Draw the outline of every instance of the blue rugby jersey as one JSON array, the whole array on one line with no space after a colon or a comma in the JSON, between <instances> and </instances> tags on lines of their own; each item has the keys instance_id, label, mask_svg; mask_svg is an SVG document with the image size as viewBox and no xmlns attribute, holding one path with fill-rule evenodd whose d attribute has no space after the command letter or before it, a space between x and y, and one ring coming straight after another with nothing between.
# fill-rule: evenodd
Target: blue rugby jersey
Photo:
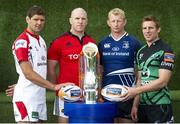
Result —
<instances>
[{"instance_id":1,"label":"blue rugby jersey","mask_svg":"<svg viewBox=\"0 0 180 124\"><path fill-rule=\"evenodd\" d=\"M132 36L127 33L125 33L122 37L117 40L116 40L110 35L102 39L98 45L99 50L100 54L101 65L102 65L104 70L102 80L102 86L105 86L109 84L119 84L128 86L132 86L133 85L135 81L134 70L135 59L137 51L140 49L140 42L137 40Z\"/></svg>"}]
</instances>

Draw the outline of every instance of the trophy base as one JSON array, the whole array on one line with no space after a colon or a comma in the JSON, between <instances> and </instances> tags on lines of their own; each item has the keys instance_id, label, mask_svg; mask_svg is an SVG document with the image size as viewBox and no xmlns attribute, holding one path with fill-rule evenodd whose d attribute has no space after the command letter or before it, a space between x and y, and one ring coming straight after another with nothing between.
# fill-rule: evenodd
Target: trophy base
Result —
<instances>
[{"instance_id":1,"label":"trophy base","mask_svg":"<svg viewBox=\"0 0 180 124\"><path fill-rule=\"evenodd\" d=\"M86 89L85 92L85 103L88 104L95 104L96 102L96 90L94 89Z\"/></svg>"},{"instance_id":2,"label":"trophy base","mask_svg":"<svg viewBox=\"0 0 180 124\"><path fill-rule=\"evenodd\" d=\"M84 103L89 104L96 104L96 101L87 101Z\"/></svg>"}]
</instances>

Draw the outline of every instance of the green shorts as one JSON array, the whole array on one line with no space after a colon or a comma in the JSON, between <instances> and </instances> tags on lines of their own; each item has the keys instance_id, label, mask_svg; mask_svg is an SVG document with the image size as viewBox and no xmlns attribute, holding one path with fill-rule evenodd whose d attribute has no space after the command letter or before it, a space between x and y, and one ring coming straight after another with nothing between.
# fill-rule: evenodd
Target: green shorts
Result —
<instances>
[{"instance_id":1,"label":"green shorts","mask_svg":"<svg viewBox=\"0 0 180 124\"><path fill-rule=\"evenodd\" d=\"M164 104L160 105L139 105L138 114L138 122L141 123L173 123L174 121L173 115L172 106L171 104Z\"/></svg>"}]
</instances>

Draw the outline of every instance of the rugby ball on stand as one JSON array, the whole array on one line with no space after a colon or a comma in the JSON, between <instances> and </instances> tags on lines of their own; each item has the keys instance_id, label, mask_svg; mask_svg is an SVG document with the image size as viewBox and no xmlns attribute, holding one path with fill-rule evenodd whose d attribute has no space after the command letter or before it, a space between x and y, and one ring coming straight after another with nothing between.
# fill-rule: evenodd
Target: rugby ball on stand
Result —
<instances>
[{"instance_id":1,"label":"rugby ball on stand","mask_svg":"<svg viewBox=\"0 0 180 124\"><path fill-rule=\"evenodd\" d=\"M81 96L82 96L82 92L81 88L75 85L68 85L63 87L59 90L58 95L58 96L66 102L75 102L79 100L80 100Z\"/></svg>"},{"instance_id":2,"label":"rugby ball on stand","mask_svg":"<svg viewBox=\"0 0 180 124\"><path fill-rule=\"evenodd\" d=\"M118 102L123 100L125 98L122 97L120 97L128 92L126 88L124 86L117 84L111 84L106 86L101 90L101 94L106 100L111 101Z\"/></svg>"}]
</instances>

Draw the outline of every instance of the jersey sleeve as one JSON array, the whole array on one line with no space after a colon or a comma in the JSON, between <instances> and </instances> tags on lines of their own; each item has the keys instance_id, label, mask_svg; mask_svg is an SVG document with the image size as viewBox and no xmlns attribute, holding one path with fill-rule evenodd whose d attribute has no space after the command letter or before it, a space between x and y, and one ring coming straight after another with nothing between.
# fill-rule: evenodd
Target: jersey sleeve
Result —
<instances>
[{"instance_id":1,"label":"jersey sleeve","mask_svg":"<svg viewBox=\"0 0 180 124\"><path fill-rule=\"evenodd\" d=\"M47 55L49 60L59 60L60 53L60 49L58 44L57 43L59 42L55 42L58 40L56 40L51 43L49 48L48 49Z\"/></svg>"},{"instance_id":2,"label":"jersey sleeve","mask_svg":"<svg viewBox=\"0 0 180 124\"><path fill-rule=\"evenodd\" d=\"M175 55L172 50L173 49L167 48L169 49L165 50L163 55L161 59L160 69L167 69L171 71L173 70L174 66Z\"/></svg>"},{"instance_id":3,"label":"jersey sleeve","mask_svg":"<svg viewBox=\"0 0 180 124\"><path fill-rule=\"evenodd\" d=\"M14 47L15 54L18 60L18 62L24 61L28 61L28 41L27 41L23 39L20 39L16 41L15 40Z\"/></svg>"}]
</instances>

